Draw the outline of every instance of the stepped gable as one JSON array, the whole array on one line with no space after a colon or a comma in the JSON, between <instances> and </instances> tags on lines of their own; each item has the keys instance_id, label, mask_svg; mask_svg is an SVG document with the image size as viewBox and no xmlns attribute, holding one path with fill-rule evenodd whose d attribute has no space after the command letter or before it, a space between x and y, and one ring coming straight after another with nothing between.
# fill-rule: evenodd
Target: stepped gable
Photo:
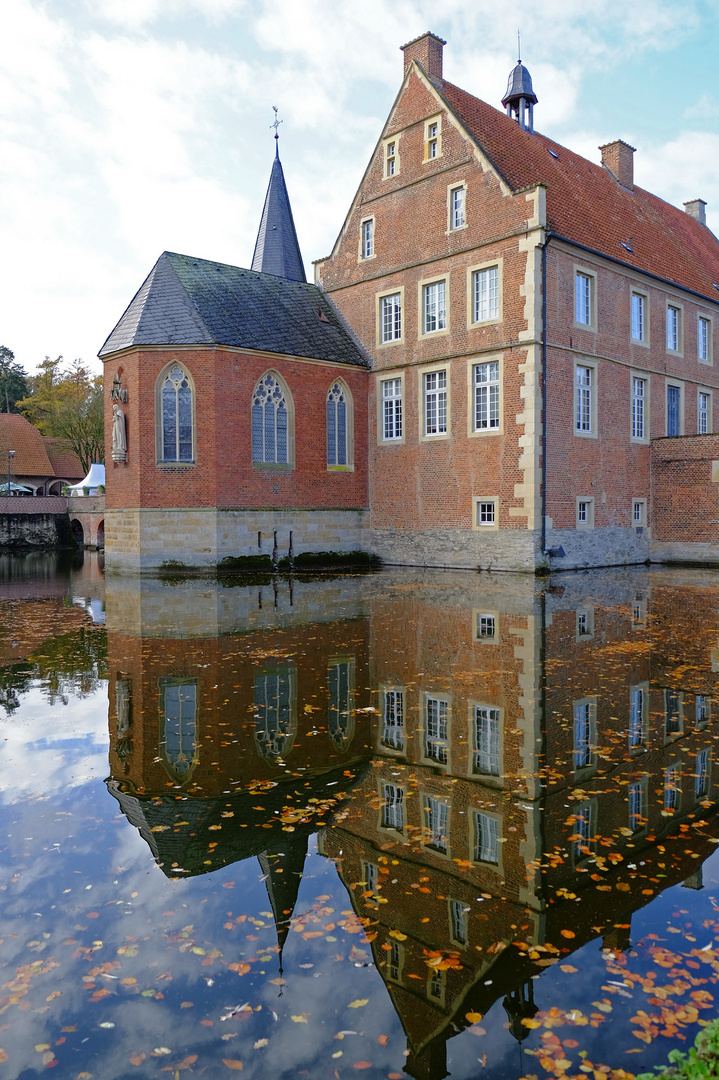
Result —
<instances>
[{"instance_id":1,"label":"stepped gable","mask_svg":"<svg viewBox=\"0 0 719 1080\"><path fill-rule=\"evenodd\" d=\"M50 477L55 475L43 437L39 431L22 415L10 413L0 413L0 459L4 464L6 483L8 455L9 450L15 450L15 456L10 462L10 469L12 476L31 477L35 476ZM0 473L0 483L4 482Z\"/></svg>"},{"instance_id":2,"label":"stepped gable","mask_svg":"<svg viewBox=\"0 0 719 1080\"><path fill-rule=\"evenodd\" d=\"M316 285L220 263L165 251L99 352L101 358L124 349L166 345L217 345L312 358L364 367L370 366L370 361L330 301Z\"/></svg>"},{"instance_id":3,"label":"stepped gable","mask_svg":"<svg viewBox=\"0 0 719 1080\"><path fill-rule=\"evenodd\" d=\"M271 274L300 282L306 282L306 275L297 237L283 171L278 150L273 163L251 266L252 270Z\"/></svg>"},{"instance_id":4,"label":"stepped gable","mask_svg":"<svg viewBox=\"0 0 719 1080\"><path fill-rule=\"evenodd\" d=\"M550 231L641 270L700 293L715 303L719 300L719 242L712 232L689 214L643 189L622 187L607 169L584 158L543 135L522 130L515 121L483 101L448 82L433 80L433 85L479 145L503 180L515 191L540 183L547 185L547 220Z\"/></svg>"}]
</instances>

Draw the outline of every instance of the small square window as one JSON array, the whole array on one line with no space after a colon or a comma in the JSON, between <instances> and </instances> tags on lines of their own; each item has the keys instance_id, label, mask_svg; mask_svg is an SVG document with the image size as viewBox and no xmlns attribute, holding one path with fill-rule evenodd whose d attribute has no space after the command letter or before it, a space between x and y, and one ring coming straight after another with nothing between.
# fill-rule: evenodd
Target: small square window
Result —
<instances>
[{"instance_id":1,"label":"small square window","mask_svg":"<svg viewBox=\"0 0 719 1080\"><path fill-rule=\"evenodd\" d=\"M465 225L465 190L464 186L454 188L450 190L450 229L453 230L461 228Z\"/></svg>"},{"instance_id":2,"label":"small square window","mask_svg":"<svg viewBox=\"0 0 719 1080\"><path fill-rule=\"evenodd\" d=\"M362 223L362 259L371 258L374 254L374 219L368 219Z\"/></svg>"},{"instance_id":3,"label":"small square window","mask_svg":"<svg viewBox=\"0 0 719 1080\"><path fill-rule=\"evenodd\" d=\"M477 623L476 636L477 640L494 640L496 636L496 617L492 614L477 614Z\"/></svg>"},{"instance_id":4,"label":"small square window","mask_svg":"<svg viewBox=\"0 0 719 1080\"><path fill-rule=\"evenodd\" d=\"M477 525L482 526L490 526L495 524L495 503L493 499L490 501L481 501L477 502Z\"/></svg>"}]
</instances>

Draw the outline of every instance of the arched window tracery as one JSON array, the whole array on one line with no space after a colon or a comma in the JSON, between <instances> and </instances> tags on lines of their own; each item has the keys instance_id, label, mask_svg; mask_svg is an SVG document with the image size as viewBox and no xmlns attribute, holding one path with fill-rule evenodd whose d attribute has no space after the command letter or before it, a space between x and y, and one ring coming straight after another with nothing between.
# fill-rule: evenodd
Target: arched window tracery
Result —
<instances>
[{"instance_id":1,"label":"arched window tracery","mask_svg":"<svg viewBox=\"0 0 719 1080\"><path fill-rule=\"evenodd\" d=\"M175 362L162 373L158 381L158 420L159 424L158 459L164 463L190 463L194 461L194 391L190 375L183 365Z\"/></svg>"},{"instance_id":2,"label":"arched window tracery","mask_svg":"<svg viewBox=\"0 0 719 1080\"><path fill-rule=\"evenodd\" d=\"M274 372L267 372L259 380L254 391L252 401L252 459L254 463L291 464L292 422L291 398L288 391Z\"/></svg>"}]
</instances>

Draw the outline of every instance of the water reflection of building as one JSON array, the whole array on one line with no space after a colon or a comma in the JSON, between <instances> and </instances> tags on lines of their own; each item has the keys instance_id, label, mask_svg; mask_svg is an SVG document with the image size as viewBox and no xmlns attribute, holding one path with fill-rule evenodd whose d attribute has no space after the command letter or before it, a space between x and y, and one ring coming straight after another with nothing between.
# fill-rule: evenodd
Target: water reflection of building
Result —
<instances>
[{"instance_id":1,"label":"water reflection of building","mask_svg":"<svg viewBox=\"0 0 719 1080\"><path fill-rule=\"evenodd\" d=\"M711 709L717 690L716 617L719 598L698 574L676 587L676 578L638 571L594 578L563 577L559 586L499 581L418 575L385 580L370 606L372 684L378 691L373 766L322 839L322 851L334 858L358 914L368 920L374 958L408 1036L408 1074L435 1080L446 1074L446 1040L468 1025L467 1014L486 1013L496 1000L503 999L511 1032L519 1039L529 1030L520 1022L538 1009L531 978L568 949L576 949L602 932L604 946L618 950L629 945L632 914L669 884L701 885L701 864L715 846L706 829L694 829L686 840L687 824L713 816L717 793L712 767ZM662 851L668 839L680 835L670 860Z\"/></svg>"}]
</instances>

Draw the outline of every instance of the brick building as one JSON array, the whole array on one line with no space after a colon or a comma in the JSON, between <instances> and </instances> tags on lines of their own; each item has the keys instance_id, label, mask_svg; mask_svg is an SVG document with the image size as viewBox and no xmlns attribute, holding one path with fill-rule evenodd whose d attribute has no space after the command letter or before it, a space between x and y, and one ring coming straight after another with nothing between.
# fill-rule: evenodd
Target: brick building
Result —
<instances>
[{"instance_id":1,"label":"brick building","mask_svg":"<svg viewBox=\"0 0 719 1080\"><path fill-rule=\"evenodd\" d=\"M108 476L107 565L153 568L165 561L208 565L273 548L300 551L366 549L392 563L527 571L696 558L719 561L719 528L699 513L688 526L682 508L716 501L712 434L719 421L714 350L719 309L719 243L705 225L705 202L694 198L683 212L633 184L633 148L620 139L602 147L602 165L592 163L534 130L535 95L527 69L519 62L511 74L502 113L443 78L443 40L429 32L404 46L404 79L331 254L316 264L316 286L307 286L279 159L274 163L251 271L165 253L100 353L127 393L127 445ZM691 439L696 480L666 517L668 467L653 469L652 442L662 438ZM268 461L254 411L266 408L266 374L286 407L286 445ZM186 410L184 443L163 410L173 393Z\"/></svg>"}]
</instances>

